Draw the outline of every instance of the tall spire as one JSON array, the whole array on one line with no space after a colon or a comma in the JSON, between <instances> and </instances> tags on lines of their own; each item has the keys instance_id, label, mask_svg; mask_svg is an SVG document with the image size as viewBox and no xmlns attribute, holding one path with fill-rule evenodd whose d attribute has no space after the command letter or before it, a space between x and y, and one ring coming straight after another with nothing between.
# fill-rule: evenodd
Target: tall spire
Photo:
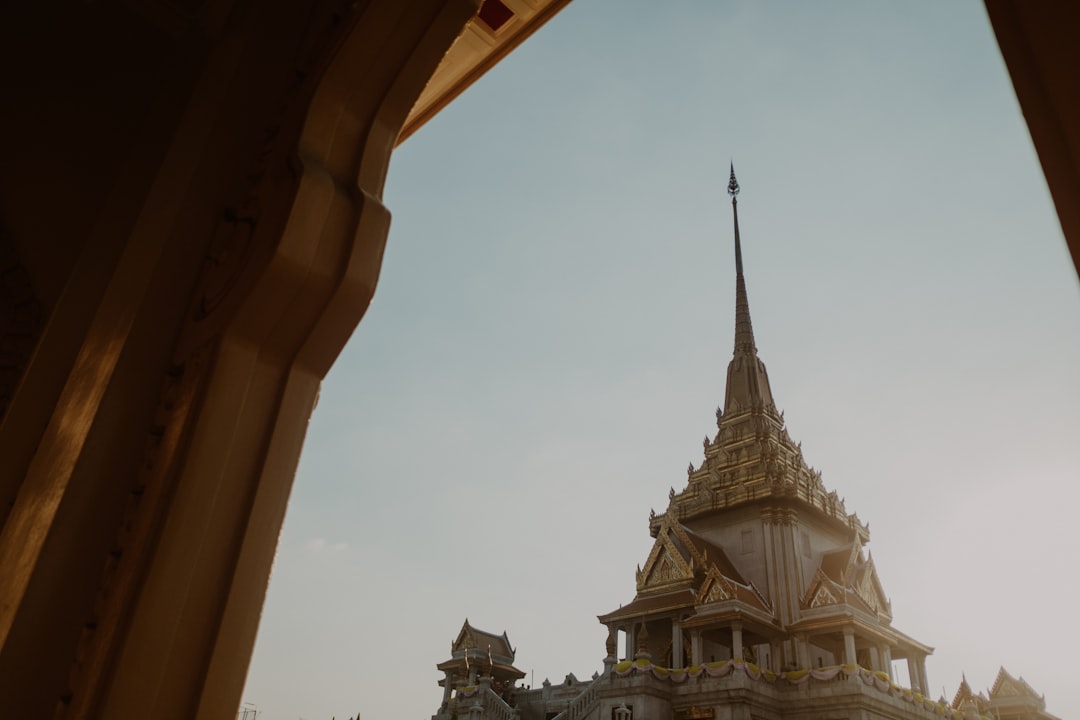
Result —
<instances>
[{"instance_id":1,"label":"tall spire","mask_svg":"<svg viewBox=\"0 0 1080 720\"><path fill-rule=\"evenodd\" d=\"M727 190L732 199L734 230L736 270L736 307L734 355L728 366L724 408L724 414L757 408L775 408L765 365L758 357L751 323L747 293L743 271L740 237L737 210L737 198L740 188L736 179L732 162L730 179Z\"/></svg>"},{"instance_id":2,"label":"tall spire","mask_svg":"<svg viewBox=\"0 0 1080 720\"><path fill-rule=\"evenodd\" d=\"M737 210L737 196L741 190L736 178L732 161L730 178L727 191L732 200L734 223L734 236L736 271L736 317L734 354L748 354L755 355L756 351L749 309L748 300L744 277Z\"/></svg>"}]
</instances>

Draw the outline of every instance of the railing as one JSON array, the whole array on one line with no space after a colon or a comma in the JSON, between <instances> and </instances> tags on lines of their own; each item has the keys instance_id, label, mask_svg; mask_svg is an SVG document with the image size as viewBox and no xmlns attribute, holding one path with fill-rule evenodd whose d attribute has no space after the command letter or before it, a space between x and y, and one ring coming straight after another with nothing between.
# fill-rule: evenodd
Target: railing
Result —
<instances>
[{"instance_id":1,"label":"railing","mask_svg":"<svg viewBox=\"0 0 1080 720\"><path fill-rule=\"evenodd\" d=\"M518 717L517 711L507 703L489 687L485 687L481 696L483 706L485 710L485 720L516 720Z\"/></svg>"},{"instance_id":2,"label":"railing","mask_svg":"<svg viewBox=\"0 0 1080 720\"><path fill-rule=\"evenodd\" d=\"M598 699L598 691L600 683L609 676L605 674L595 677L583 691L569 703L567 709L556 715L552 720L582 720L594 709Z\"/></svg>"}]
</instances>

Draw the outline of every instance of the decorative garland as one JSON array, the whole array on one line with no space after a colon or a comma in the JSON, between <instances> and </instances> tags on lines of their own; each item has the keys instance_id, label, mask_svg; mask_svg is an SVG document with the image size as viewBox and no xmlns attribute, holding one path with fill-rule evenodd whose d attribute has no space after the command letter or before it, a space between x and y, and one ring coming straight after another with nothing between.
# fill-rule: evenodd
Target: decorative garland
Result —
<instances>
[{"instance_id":1,"label":"decorative garland","mask_svg":"<svg viewBox=\"0 0 1080 720\"><path fill-rule=\"evenodd\" d=\"M936 714L958 720L964 719L964 713L944 703L934 701L908 688L901 687L890 680L888 674L882 671L871 671L854 664L850 664L777 672L762 668L741 658L673 669L657 666L645 659L625 660L616 664L613 669L616 676L624 677L636 672L650 675L657 679L680 683L703 675L714 678L725 677L738 669L754 680L764 680L771 683L781 680L793 685L805 684L810 680L831 681L843 673L845 677L857 676L864 684L914 704ZM978 716L986 720L992 720L985 716Z\"/></svg>"}]
</instances>

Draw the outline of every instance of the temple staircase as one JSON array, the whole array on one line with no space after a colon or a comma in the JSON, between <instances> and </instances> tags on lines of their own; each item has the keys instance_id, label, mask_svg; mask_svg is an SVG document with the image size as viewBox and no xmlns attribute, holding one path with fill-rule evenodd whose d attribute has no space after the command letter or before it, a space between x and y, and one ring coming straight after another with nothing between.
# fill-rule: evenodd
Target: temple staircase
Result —
<instances>
[{"instance_id":1,"label":"temple staircase","mask_svg":"<svg viewBox=\"0 0 1080 720\"><path fill-rule=\"evenodd\" d=\"M592 680L582 691L578 696L571 701L566 709L555 716L552 720L586 720L594 715L599 705L599 688L602 682L610 680L610 672L595 676Z\"/></svg>"}]
</instances>

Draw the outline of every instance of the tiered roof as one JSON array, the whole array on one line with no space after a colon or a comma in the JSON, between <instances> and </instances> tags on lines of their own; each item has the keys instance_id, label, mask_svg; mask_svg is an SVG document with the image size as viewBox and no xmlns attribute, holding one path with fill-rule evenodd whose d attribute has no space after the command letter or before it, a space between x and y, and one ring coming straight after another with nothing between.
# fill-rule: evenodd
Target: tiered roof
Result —
<instances>
[{"instance_id":1,"label":"tiered roof","mask_svg":"<svg viewBox=\"0 0 1080 720\"><path fill-rule=\"evenodd\" d=\"M681 492L671 491L666 511L650 513L650 531L656 541L644 567L638 569L635 601L599 618L603 623L685 608L694 608L683 620L683 627L717 620L717 602L731 611L767 619L772 629L788 623L818 629L830 624L854 622L899 645L904 652L930 653L932 649L888 627L892 618L891 605L883 589L872 558L863 554L863 547L869 540L869 528L854 514L847 513L843 499L823 485L821 474L806 463L800 445L792 440L774 400L765 364L758 356L750 314L737 211L738 184L732 167L728 190L732 198L736 276L734 352L727 369L724 404L716 410L717 434L704 440L704 460L689 467L687 484ZM807 588L797 581L782 592L802 595L790 598L771 597L772 587L762 592L746 580L722 549L693 532L706 519L742 506L754 506L783 524L799 517L831 529L829 542L841 542L844 546L825 552ZM780 608L797 607L796 617Z\"/></svg>"},{"instance_id":2,"label":"tiered roof","mask_svg":"<svg viewBox=\"0 0 1080 720\"><path fill-rule=\"evenodd\" d=\"M670 610L697 608L697 612L711 613L724 611L747 612L766 620L772 616L771 604L754 585L746 581L732 563L723 549L699 536L684 525L668 519L659 528L655 542L645 565L637 570L637 594L633 602L598 618L602 623L635 618Z\"/></svg>"},{"instance_id":3,"label":"tiered roof","mask_svg":"<svg viewBox=\"0 0 1080 720\"><path fill-rule=\"evenodd\" d=\"M966 711L970 709L976 710L980 715L992 717L996 720L1060 720L1045 710L1045 698L1031 687L1022 677L1014 677L1002 666L989 693L981 692L975 693L964 676L950 706L956 710Z\"/></svg>"},{"instance_id":4,"label":"tiered roof","mask_svg":"<svg viewBox=\"0 0 1080 720\"><path fill-rule=\"evenodd\" d=\"M703 462L688 467L688 484L682 492L671 494L668 509L661 516L653 512L650 518L650 529L655 537L662 517L670 515L683 522L741 505L771 499L789 502L809 511L835 526L847 529L863 544L869 541L869 530L854 514L848 515L842 498L824 487L820 473L808 465L802 455L801 445L793 442L785 426L783 414L778 410L774 401L765 364L758 357L750 315L742 258L737 212L738 185L732 168L728 190L733 199L736 272L736 314L734 352L728 367L724 406L716 411L718 431L713 439L705 438Z\"/></svg>"},{"instance_id":5,"label":"tiered roof","mask_svg":"<svg viewBox=\"0 0 1080 720\"><path fill-rule=\"evenodd\" d=\"M451 647L451 658L437 665L438 670L452 671L463 677L468 677L470 667L488 673L499 679L521 679L526 674L512 665L517 651L511 646L506 632L499 635L475 628L466 619Z\"/></svg>"}]
</instances>

